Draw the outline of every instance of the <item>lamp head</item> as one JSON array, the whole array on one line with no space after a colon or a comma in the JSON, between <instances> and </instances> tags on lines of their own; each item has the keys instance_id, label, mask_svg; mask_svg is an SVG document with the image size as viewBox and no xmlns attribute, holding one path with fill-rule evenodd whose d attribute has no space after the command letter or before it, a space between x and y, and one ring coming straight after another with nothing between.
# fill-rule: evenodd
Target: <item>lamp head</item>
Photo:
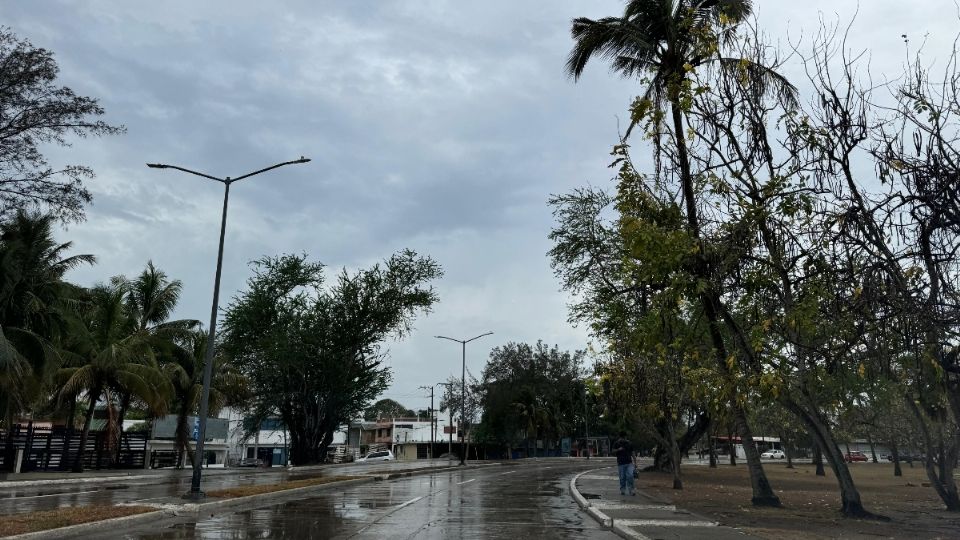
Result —
<instances>
[{"instance_id":1,"label":"lamp head","mask_svg":"<svg viewBox=\"0 0 960 540\"><path fill-rule=\"evenodd\" d=\"M167 168L170 166L166 165L157 163L147 163L148 168L155 168L160 169Z\"/></svg>"},{"instance_id":2,"label":"lamp head","mask_svg":"<svg viewBox=\"0 0 960 540\"><path fill-rule=\"evenodd\" d=\"M302 156L301 156L299 160L295 160L294 163L298 163L298 164L310 162L311 160L310 158L306 158Z\"/></svg>"}]
</instances>

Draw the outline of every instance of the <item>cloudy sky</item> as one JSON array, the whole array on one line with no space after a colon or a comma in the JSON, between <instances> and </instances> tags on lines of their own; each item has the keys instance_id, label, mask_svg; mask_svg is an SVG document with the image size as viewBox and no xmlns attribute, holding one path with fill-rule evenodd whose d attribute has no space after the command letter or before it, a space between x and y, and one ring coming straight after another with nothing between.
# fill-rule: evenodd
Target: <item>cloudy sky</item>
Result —
<instances>
[{"instance_id":1,"label":"cloudy sky","mask_svg":"<svg viewBox=\"0 0 960 540\"><path fill-rule=\"evenodd\" d=\"M87 285L117 274L136 275L149 259L185 285L178 317L208 319L223 187L218 184L175 172L146 169L144 162L171 163L221 176L233 176L303 155L313 160L235 184L231 194L221 306L244 285L250 259L287 252L304 252L333 269L366 267L405 247L433 256L447 273L437 286L442 301L405 342L388 344L395 382L386 395L416 409L429 404L418 386L435 384L460 369L460 346L432 338L437 334L465 338L491 330L496 334L467 346L468 367L478 374L491 347L510 341L547 341L568 349L585 348L587 333L566 323L566 303L545 257L552 220L546 198L584 184L609 186L608 153L637 83L618 79L597 62L576 85L563 75L571 17L618 15L621 0L545 0L466 2L451 0L251 1L2 0L3 21L19 35L55 52L63 81L79 93L100 98L109 121L127 126L126 136L79 141L71 148L50 150L51 162L92 165L99 176L89 184L96 197L85 222L61 233L80 252L98 255L98 266L76 271L70 278ZM914 1L870 0L861 3L849 46L871 51L874 72L895 74L906 56L902 34L908 34L913 49L925 40L929 60L944 57L958 28L957 8L951 0ZM820 18L849 21L858 4L850 0L757 0L760 25L773 38L785 42L816 30Z\"/></svg>"}]
</instances>

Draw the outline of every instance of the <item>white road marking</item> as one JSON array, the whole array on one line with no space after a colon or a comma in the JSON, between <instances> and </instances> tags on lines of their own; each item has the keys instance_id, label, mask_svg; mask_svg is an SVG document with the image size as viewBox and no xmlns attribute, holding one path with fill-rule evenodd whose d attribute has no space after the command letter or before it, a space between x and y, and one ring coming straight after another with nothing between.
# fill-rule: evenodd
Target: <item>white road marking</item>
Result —
<instances>
[{"instance_id":1,"label":"white road marking","mask_svg":"<svg viewBox=\"0 0 960 540\"><path fill-rule=\"evenodd\" d=\"M670 520L649 519L617 519L616 523L622 526L637 527L648 527L652 526L661 527L714 527L718 526L718 522L702 521Z\"/></svg>"},{"instance_id":2,"label":"white road marking","mask_svg":"<svg viewBox=\"0 0 960 540\"><path fill-rule=\"evenodd\" d=\"M424 498L424 496L419 496L401 504L394 509L398 510L410 505Z\"/></svg>"},{"instance_id":3,"label":"white road marking","mask_svg":"<svg viewBox=\"0 0 960 540\"><path fill-rule=\"evenodd\" d=\"M27 499L48 497L59 496L67 496L83 494L90 493L94 493L100 490L90 490L88 491L70 492L47 494L41 495L13 497L9 499L14 501L18 500Z\"/></svg>"},{"instance_id":4,"label":"white road marking","mask_svg":"<svg viewBox=\"0 0 960 540\"><path fill-rule=\"evenodd\" d=\"M502 472L504 473L499 473L499 475L503 475L512 474L518 472L517 470L511 470L513 471Z\"/></svg>"},{"instance_id":5,"label":"white road marking","mask_svg":"<svg viewBox=\"0 0 960 540\"><path fill-rule=\"evenodd\" d=\"M619 476L611 475L585 475L580 477L581 479L588 480L619 480Z\"/></svg>"},{"instance_id":6,"label":"white road marking","mask_svg":"<svg viewBox=\"0 0 960 540\"><path fill-rule=\"evenodd\" d=\"M460 485L472 482L476 480L476 478L475 478L461 482L458 482L457 485Z\"/></svg>"}]
</instances>

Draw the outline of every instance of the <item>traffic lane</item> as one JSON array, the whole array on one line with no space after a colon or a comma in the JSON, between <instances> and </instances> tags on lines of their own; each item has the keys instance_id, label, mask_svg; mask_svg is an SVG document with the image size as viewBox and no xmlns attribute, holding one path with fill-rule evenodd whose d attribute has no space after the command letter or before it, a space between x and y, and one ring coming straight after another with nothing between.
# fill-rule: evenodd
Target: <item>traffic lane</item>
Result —
<instances>
[{"instance_id":1,"label":"traffic lane","mask_svg":"<svg viewBox=\"0 0 960 540\"><path fill-rule=\"evenodd\" d=\"M436 538L591 538L612 539L617 537L602 529L576 505L569 493L569 481L576 472L596 468L596 463L556 462L508 462L502 467L446 472L355 486L305 499L252 510L197 519L183 519L158 531L156 526L116 535L109 538L169 540L176 539L206 539L267 537L276 538L327 538L350 539L395 538L423 539Z\"/></svg>"},{"instance_id":2,"label":"traffic lane","mask_svg":"<svg viewBox=\"0 0 960 540\"><path fill-rule=\"evenodd\" d=\"M125 503L146 502L180 496L189 491L191 478L188 470L182 475L151 478L96 484L55 485L50 487L34 486L22 489L5 489L0 500L0 515L23 513L42 510L88 505L112 505ZM215 469L213 474L204 474L202 489L209 490L240 486L277 483L284 481L335 475L360 475L364 474L402 472L425 467L449 466L448 460L421 460L408 462L384 462L362 463L289 470L283 469L235 469L223 470Z\"/></svg>"}]
</instances>

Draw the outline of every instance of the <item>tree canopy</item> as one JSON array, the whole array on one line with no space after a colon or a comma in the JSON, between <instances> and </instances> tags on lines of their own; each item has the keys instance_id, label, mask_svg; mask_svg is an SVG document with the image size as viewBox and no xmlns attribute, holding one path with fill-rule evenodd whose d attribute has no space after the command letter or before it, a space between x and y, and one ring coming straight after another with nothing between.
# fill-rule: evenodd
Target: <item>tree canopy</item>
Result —
<instances>
[{"instance_id":1,"label":"tree canopy","mask_svg":"<svg viewBox=\"0 0 960 540\"><path fill-rule=\"evenodd\" d=\"M388 419L396 417L409 417L416 416L416 412L407 408L397 401L387 398L377 401L365 410L363 414L364 420L373 421L383 418Z\"/></svg>"},{"instance_id":2,"label":"tree canopy","mask_svg":"<svg viewBox=\"0 0 960 540\"><path fill-rule=\"evenodd\" d=\"M342 271L329 286L325 286L323 266L297 254L263 258L252 263L255 275L248 280L247 290L236 296L227 308L224 320L223 345L226 352L250 381L253 399L250 405L252 417L262 419L278 413L290 431L293 463L300 464L322 461L334 432L343 423L362 414L369 402L386 389L391 377L389 368L384 365L383 342L390 337L401 337L410 331L415 316L430 310L438 298L430 283L442 275L440 267L432 260L404 250L369 269L352 272Z\"/></svg>"},{"instance_id":3,"label":"tree canopy","mask_svg":"<svg viewBox=\"0 0 960 540\"><path fill-rule=\"evenodd\" d=\"M10 29L0 27L0 217L9 217L21 210L42 210L63 221L78 221L84 217L84 206L93 199L83 181L95 176L91 168L78 165L52 166L41 151L44 145L70 146L69 135L80 137L111 135L123 133L124 127L111 125L97 118L106 114L97 99L78 95L67 86L59 86L57 80L59 69L51 51L33 46L29 41L17 37Z\"/></svg>"}]
</instances>

